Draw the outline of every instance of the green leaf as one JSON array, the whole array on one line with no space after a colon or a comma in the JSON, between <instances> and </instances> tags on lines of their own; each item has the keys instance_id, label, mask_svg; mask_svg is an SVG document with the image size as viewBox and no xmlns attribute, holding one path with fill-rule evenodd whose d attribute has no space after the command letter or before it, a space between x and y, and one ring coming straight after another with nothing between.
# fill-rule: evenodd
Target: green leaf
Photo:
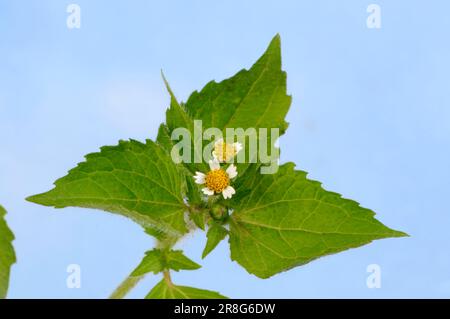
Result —
<instances>
[{"instance_id":1,"label":"green leaf","mask_svg":"<svg viewBox=\"0 0 450 319\"><path fill-rule=\"evenodd\" d=\"M157 138L157 143L164 149L165 149L169 155L171 151L174 144L171 138L170 131L166 124L160 124L158 131Z\"/></svg>"},{"instance_id":2,"label":"green leaf","mask_svg":"<svg viewBox=\"0 0 450 319\"><path fill-rule=\"evenodd\" d=\"M6 214L6 210L0 205L0 300L6 297L9 284L9 280L10 270L11 266L16 262L16 258L12 242L14 240L14 236L7 224L4 218Z\"/></svg>"},{"instance_id":3,"label":"green leaf","mask_svg":"<svg viewBox=\"0 0 450 319\"><path fill-rule=\"evenodd\" d=\"M155 274L162 272L165 268L165 264L162 251L158 249L153 249L153 250L146 252L146 254L142 261L132 273L131 276L136 277L152 272Z\"/></svg>"},{"instance_id":4,"label":"green leaf","mask_svg":"<svg viewBox=\"0 0 450 319\"><path fill-rule=\"evenodd\" d=\"M185 180L186 184L186 199L191 209L189 212L189 216L196 226L203 230L205 229L205 215L203 211L194 208L203 204L203 200L201 195L201 191L198 185L194 183L193 174L196 170L194 164L185 163L184 169L182 170L184 174L183 176ZM173 141L170 136L170 131L167 125L161 124L159 128L157 139L158 143L170 154L174 145ZM180 107L173 94L167 82L164 78L168 90L171 95L172 104L175 103L176 105L176 109ZM207 170L204 167L203 170Z\"/></svg>"},{"instance_id":5,"label":"green leaf","mask_svg":"<svg viewBox=\"0 0 450 319\"><path fill-rule=\"evenodd\" d=\"M163 279L154 287L146 297L146 299L226 299L228 298L222 295L217 292L184 286L178 286L166 281L167 280Z\"/></svg>"},{"instance_id":6,"label":"green leaf","mask_svg":"<svg viewBox=\"0 0 450 319\"><path fill-rule=\"evenodd\" d=\"M318 182L306 179L306 172L294 170L294 164L290 163L281 166L277 174L267 175L261 175L257 178L252 178L252 191L245 198L234 200L234 206L235 210L231 217L230 226L230 236L231 258L239 263L249 272L261 278L267 278L273 275L297 266L305 264L317 258L367 244L376 239L407 236L405 233L390 229L375 219L372 211L361 207L356 202L343 198L338 194L324 190Z\"/></svg>"},{"instance_id":7,"label":"green leaf","mask_svg":"<svg viewBox=\"0 0 450 319\"><path fill-rule=\"evenodd\" d=\"M177 271L182 270L195 270L202 267L184 255L182 251L178 250L163 250L154 248L153 250L146 252L146 255L136 269L132 272L131 277L137 277L152 272L155 274L162 272L169 269Z\"/></svg>"},{"instance_id":8,"label":"green leaf","mask_svg":"<svg viewBox=\"0 0 450 319\"><path fill-rule=\"evenodd\" d=\"M183 150L191 155L189 161L184 163L185 167L193 174L197 170L205 171L208 167L205 162L202 161L202 149L199 147L195 148L194 145L201 144L202 132L198 135L194 132L195 127L194 123L194 119L189 116L185 109L184 105L178 102L164 75L162 75L165 84L171 98L169 107L166 112L166 124L162 124L158 132L157 140L166 150L170 154L175 158L174 154L177 154L177 152L172 153L173 148L177 149L177 142L182 138L177 136L172 136L175 129L182 128L190 131L189 140L187 141L188 149ZM195 158L199 158L200 162L195 164Z\"/></svg>"},{"instance_id":9,"label":"green leaf","mask_svg":"<svg viewBox=\"0 0 450 319\"><path fill-rule=\"evenodd\" d=\"M186 257L181 250L171 250L173 251L169 251L166 257L167 267L169 269L177 271L182 270L195 270L201 268L201 266L193 261Z\"/></svg>"},{"instance_id":10,"label":"green leaf","mask_svg":"<svg viewBox=\"0 0 450 319\"><path fill-rule=\"evenodd\" d=\"M179 236L187 231L184 220L184 214L186 207L183 201L184 181L180 168L173 162L168 154L157 144L147 139L145 144L133 140L128 141L120 141L118 146L103 146L100 152L87 155L86 160L70 171L68 175L55 182L55 188L48 192L27 198L27 200L38 204L60 208L71 206L100 209L125 216L132 219L148 229L156 228Z\"/></svg>"},{"instance_id":11,"label":"green leaf","mask_svg":"<svg viewBox=\"0 0 450 319\"><path fill-rule=\"evenodd\" d=\"M279 128L283 134L288 125L284 119L291 103L291 97L286 95L286 73L281 70L281 46L279 34L272 39L266 51L256 63L248 70L242 70L232 77L219 83L211 81L199 92L195 92L191 95L186 103L186 109L193 119L202 119L204 128L215 127L220 129L231 128Z\"/></svg>"},{"instance_id":12,"label":"green leaf","mask_svg":"<svg viewBox=\"0 0 450 319\"><path fill-rule=\"evenodd\" d=\"M207 242L202 254L202 258L204 258L227 236L228 232L228 230L218 223L212 222L208 230L207 235Z\"/></svg>"}]
</instances>

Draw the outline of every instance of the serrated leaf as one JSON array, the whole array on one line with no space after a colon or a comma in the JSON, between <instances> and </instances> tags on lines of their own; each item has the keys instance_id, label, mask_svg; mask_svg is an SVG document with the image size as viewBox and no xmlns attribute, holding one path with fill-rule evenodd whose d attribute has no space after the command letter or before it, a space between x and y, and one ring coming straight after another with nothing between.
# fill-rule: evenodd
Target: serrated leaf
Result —
<instances>
[{"instance_id":1,"label":"serrated leaf","mask_svg":"<svg viewBox=\"0 0 450 319\"><path fill-rule=\"evenodd\" d=\"M185 109L184 105L178 102L174 94L163 74L163 79L170 96L170 106L166 112L166 123L161 125L158 132L157 141L177 160L181 161L181 159L177 159L175 155L180 152L172 152L177 149L177 142L183 137L173 136L174 130L181 128L185 129L191 134L188 136L188 140L186 144L189 147L182 152L186 152L191 155L189 161L185 161L183 162L185 166L191 173L195 173L196 170L203 170L207 169L206 163L202 161L202 148L193 146L196 145L201 144L202 136L202 132L199 134L195 134L194 129L195 131L194 119L189 116ZM197 157L199 160L195 162ZM183 138L187 138L184 135Z\"/></svg>"},{"instance_id":2,"label":"serrated leaf","mask_svg":"<svg viewBox=\"0 0 450 319\"><path fill-rule=\"evenodd\" d=\"M204 258L226 237L228 233L228 230L218 223L212 222L208 230L207 235L207 242L204 249L202 254L202 258Z\"/></svg>"},{"instance_id":3,"label":"serrated leaf","mask_svg":"<svg viewBox=\"0 0 450 319\"><path fill-rule=\"evenodd\" d=\"M195 270L201 268L201 266L185 256L181 250L173 250L168 252L167 257L167 268L173 270L177 271L182 270Z\"/></svg>"},{"instance_id":4,"label":"serrated leaf","mask_svg":"<svg viewBox=\"0 0 450 319\"><path fill-rule=\"evenodd\" d=\"M182 251L178 250L163 250L154 248L153 250L146 252L146 255L136 269L132 272L131 276L136 277L144 275L151 272L155 274L162 272L165 270L173 270L177 271L182 270L193 270L198 269L202 267L184 255Z\"/></svg>"},{"instance_id":5,"label":"serrated leaf","mask_svg":"<svg viewBox=\"0 0 450 319\"><path fill-rule=\"evenodd\" d=\"M184 220L185 205L182 197L184 181L179 168L173 162L168 154L157 144L149 140L145 144L134 140L120 141L118 146L103 146L100 152L87 155L86 160L70 171L68 175L55 182L55 188L48 192L27 198L27 200L38 204L60 208L71 206L100 209L125 216L134 220L146 228L158 228L164 231L181 235L187 231Z\"/></svg>"},{"instance_id":6,"label":"serrated leaf","mask_svg":"<svg viewBox=\"0 0 450 319\"><path fill-rule=\"evenodd\" d=\"M156 142L164 148L169 155L174 144L172 139L171 138L170 131L166 124L160 124L158 131Z\"/></svg>"},{"instance_id":7,"label":"serrated leaf","mask_svg":"<svg viewBox=\"0 0 450 319\"><path fill-rule=\"evenodd\" d=\"M154 287L146 297L146 299L226 299L228 298L222 295L217 292L184 286L178 286L167 282L164 278Z\"/></svg>"},{"instance_id":8,"label":"serrated leaf","mask_svg":"<svg viewBox=\"0 0 450 319\"><path fill-rule=\"evenodd\" d=\"M162 272L165 268L165 263L162 251L158 249L154 249L150 251L147 251L145 256L141 262L131 274L132 277L136 277L144 275L151 272L155 274Z\"/></svg>"},{"instance_id":9,"label":"serrated leaf","mask_svg":"<svg viewBox=\"0 0 450 319\"><path fill-rule=\"evenodd\" d=\"M9 283L10 270L12 265L16 262L16 258L12 242L14 240L14 236L7 224L4 218L6 214L6 210L0 205L0 299L5 298L7 294Z\"/></svg>"},{"instance_id":10,"label":"serrated leaf","mask_svg":"<svg viewBox=\"0 0 450 319\"><path fill-rule=\"evenodd\" d=\"M266 51L256 63L248 70L242 70L232 77L219 83L211 81L199 92L195 92L189 97L185 107L192 118L203 120L203 127L216 127L220 129L231 128L279 128L283 134L287 127L285 118L292 99L286 95L286 73L281 70L281 47L280 38L277 34L272 40Z\"/></svg>"},{"instance_id":11,"label":"serrated leaf","mask_svg":"<svg viewBox=\"0 0 450 319\"><path fill-rule=\"evenodd\" d=\"M195 171L195 167L191 164L185 163L184 170L183 168L185 183L186 181L186 199L190 207L194 207L203 204L203 200L202 198L200 189L197 184L195 184L193 177L193 171ZM173 141L170 136L170 132L168 127L164 124L161 124L159 128L157 139L158 143L163 146L166 151L170 154L174 145ZM196 226L203 230L205 229L205 214L201 211L191 211L189 212L189 216ZM175 98L170 88L166 81L167 88L171 95L172 103L178 103Z\"/></svg>"},{"instance_id":12,"label":"serrated leaf","mask_svg":"<svg viewBox=\"0 0 450 319\"><path fill-rule=\"evenodd\" d=\"M375 219L373 211L361 207L354 201L342 198L339 194L324 190L318 182L306 179L306 172L294 170L294 164L289 163L281 166L277 174L267 175L261 175L257 178L252 178L251 193L241 200L235 199L234 204L235 210L231 217L230 228L230 236L231 258L239 263L249 272L261 278L267 278L278 273L309 262L320 257L367 244L376 239L407 236L405 233L390 229Z\"/></svg>"}]
</instances>

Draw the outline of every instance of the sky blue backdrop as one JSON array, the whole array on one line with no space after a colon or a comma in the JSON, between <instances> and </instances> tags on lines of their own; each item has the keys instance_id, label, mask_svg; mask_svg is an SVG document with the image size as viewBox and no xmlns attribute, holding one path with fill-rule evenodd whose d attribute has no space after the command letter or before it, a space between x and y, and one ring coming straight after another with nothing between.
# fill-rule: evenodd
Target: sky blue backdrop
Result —
<instances>
[{"instance_id":1,"label":"sky blue backdrop","mask_svg":"<svg viewBox=\"0 0 450 319\"><path fill-rule=\"evenodd\" d=\"M281 141L283 161L293 161L328 189L341 193L376 211L381 221L394 228L409 232L411 238L382 240L361 248L324 258L266 280L258 279L230 260L228 245L225 241L204 262L201 271L174 273L176 283L215 290L232 297L450 297L450 213L447 202L449 196L450 124L450 41L450 2L446 1L260 1L76 1L81 7L81 29L68 30L66 24L68 1L0 1L0 201L9 211L8 221L15 232L18 263L13 267L10 297L106 298L154 243L132 221L98 211L70 208L58 211L23 201L26 196L50 189L54 180L62 176L88 153L126 138L154 138L169 100L160 77L160 68L164 70L177 96L183 100L211 79L221 80L252 64L258 58L274 35L280 33L282 40L283 68L288 72L288 90L294 99L288 117L291 126ZM181 246L191 258L199 262L206 236L199 233L184 239ZM73 263L80 264L82 271L82 289L66 288L66 266ZM380 264L382 272L382 288L368 290L366 266L373 263ZM371 3L380 4L382 11L382 29L368 29L366 8ZM149 275L130 296L141 298L160 278Z\"/></svg>"}]
</instances>

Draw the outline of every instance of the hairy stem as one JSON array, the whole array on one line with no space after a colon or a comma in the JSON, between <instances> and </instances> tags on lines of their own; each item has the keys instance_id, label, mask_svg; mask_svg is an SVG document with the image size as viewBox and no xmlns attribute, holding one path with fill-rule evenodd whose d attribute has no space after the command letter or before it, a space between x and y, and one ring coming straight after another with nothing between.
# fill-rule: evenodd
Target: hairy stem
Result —
<instances>
[{"instance_id":1,"label":"hairy stem","mask_svg":"<svg viewBox=\"0 0 450 319\"><path fill-rule=\"evenodd\" d=\"M138 277L129 275L121 284L120 284L110 296L109 299L121 299L125 297L137 284L138 282L144 278L144 276L138 276Z\"/></svg>"}]
</instances>

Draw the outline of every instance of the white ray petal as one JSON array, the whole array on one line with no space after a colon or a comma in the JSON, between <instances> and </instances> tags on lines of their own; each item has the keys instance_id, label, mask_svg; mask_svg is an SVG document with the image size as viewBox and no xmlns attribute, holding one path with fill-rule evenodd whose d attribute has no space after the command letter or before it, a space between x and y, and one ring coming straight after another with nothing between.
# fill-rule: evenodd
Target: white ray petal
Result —
<instances>
[{"instance_id":1,"label":"white ray petal","mask_svg":"<svg viewBox=\"0 0 450 319\"><path fill-rule=\"evenodd\" d=\"M223 194L224 199L231 198L234 193L235 195L235 189L231 186L227 186L222 192L222 196Z\"/></svg>"},{"instance_id":2,"label":"white ray petal","mask_svg":"<svg viewBox=\"0 0 450 319\"><path fill-rule=\"evenodd\" d=\"M195 183L198 184L204 184L205 182L205 177L206 175L202 173L197 171L196 173L197 174L193 176L195 180Z\"/></svg>"},{"instance_id":3,"label":"white ray petal","mask_svg":"<svg viewBox=\"0 0 450 319\"><path fill-rule=\"evenodd\" d=\"M229 178L231 179L237 176L238 175L236 166L233 164L232 164L226 169L226 173L227 173Z\"/></svg>"},{"instance_id":4,"label":"white ray petal","mask_svg":"<svg viewBox=\"0 0 450 319\"><path fill-rule=\"evenodd\" d=\"M210 188L204 187L206 188L202 188L203 193L210 196L213 195L214 195L214 191L209 189Z\"/></svg>"},{"instance_id":5,"label":"white ray petal","mask_svg":"<svg viewBox=\"0 0 450 319\"><path fill-rule=\"evenodd\" d=\"M215 170L220 169L220 165L218 161L215 159L214 160L210 160L209 163L209 165L211 170Z\"/></svg>"}]
</instances>

